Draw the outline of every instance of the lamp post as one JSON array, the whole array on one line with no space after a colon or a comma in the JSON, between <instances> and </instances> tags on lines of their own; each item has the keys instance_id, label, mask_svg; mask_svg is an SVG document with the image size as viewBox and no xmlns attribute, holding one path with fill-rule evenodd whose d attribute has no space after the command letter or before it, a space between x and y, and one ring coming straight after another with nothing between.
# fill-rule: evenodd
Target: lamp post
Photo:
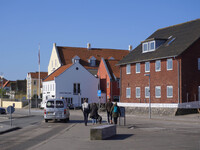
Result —
<instances>
[{"instance_id":1,"label":"lamp post","mask_svg":"<svg viewBox=\"0 0 200 150\"><path fill-rule=\"evenodd\" d=\"M144 76L148 76L149 78L149 117L151 120L151 99L150 86L150 74L144 74Z\"/></svg>"},{"instance_id":2,"label":"lamp post","mask_svg":"<svg viewBox=\"0 0 200 150\"><path fill-rule=\"evenodd\" d=\"M3 73L1 71L0 75L1 79L1 101L3 97Z\"/></svg>"}]
</instances>

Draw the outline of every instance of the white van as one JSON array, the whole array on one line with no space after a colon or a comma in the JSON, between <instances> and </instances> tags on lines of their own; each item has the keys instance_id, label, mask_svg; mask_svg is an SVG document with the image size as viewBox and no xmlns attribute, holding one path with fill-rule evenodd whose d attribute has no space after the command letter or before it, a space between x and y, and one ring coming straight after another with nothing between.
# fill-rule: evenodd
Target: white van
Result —
<instances>
[{"instance_id":1,"label":"white van","mask_svg":"<svg viewBox=\"0 0 200 150\"><path fill-rule=\"evenodd\" d=\"M70 114L69 112L69 108L68 108L65 100L61 99L50 99L46 101L44 108L44 116L45 122L48 122L48 120L56 119L65 121L65 122L69 121Z\"/></svg>"}]
</instances>

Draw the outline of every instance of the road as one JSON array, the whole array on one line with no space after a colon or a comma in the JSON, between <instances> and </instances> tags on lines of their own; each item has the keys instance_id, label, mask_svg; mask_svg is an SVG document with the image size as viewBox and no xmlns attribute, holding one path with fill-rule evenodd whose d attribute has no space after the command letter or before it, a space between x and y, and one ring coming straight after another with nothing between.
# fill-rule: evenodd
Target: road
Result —
<instances>
[{"instance_id":1,"label":"road","mask_svg":"<svg viewBox=\"0 0 200 150\"><path fill-rule=\"evenodd\" d=\"M31 116L27 117L27 110L19 110L15 113L18 113L18 117L14 118L13 123L16 125L21 127L21 129L11 132L0 135L0 150L12 150L17 149L21 150L28 149L39 149L43 150L60 149L66 148L66 144L68 149L78 150L81 149L94 149L98 150L107 149L122 149L131 150L135 149L154 150L160 149L165 150L171 149L176 150L200 150L200 116L195 116L193 120L187 116L176 117L172 120L167 120L170 118L155 118L149 119L146 117L127 116L127 126L117 126L117 135L107 140L99 141L90 141L89 136L90 128L94 126L92 125L91 120L87 127L84 126L82 113L80 111L76 111L72 110L71 113L70 122L66 123L60 122L51 122L45 123L42 115L42 111L36 111L31 113ZM0 118L1 123L9 124L8 120ZM104 125L106 116L103 112L103 123Z\"/></svg>"}]
</instances>

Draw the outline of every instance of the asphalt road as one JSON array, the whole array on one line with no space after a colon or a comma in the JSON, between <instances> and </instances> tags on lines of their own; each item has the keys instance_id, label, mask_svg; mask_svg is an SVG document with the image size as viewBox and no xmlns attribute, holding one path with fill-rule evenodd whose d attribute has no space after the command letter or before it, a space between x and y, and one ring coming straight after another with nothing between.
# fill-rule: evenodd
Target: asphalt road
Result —
<instances>
[{"instance_id":1,"label":"asphalt road","mask_svg":"<svg viewBox=\"0 0 200 150\"><path fill-rule=\"evenodd\" d=\"M78 150L83 149L93 149L97 150L108 149L112 150L117 149L122 149L131 150L135 149L154 150L180 150L200 150L200 123L199 116L195 116L193 120L188 120L189 117L177 117L171 121L169 118L162 119L158 118L147 119L149 118L141 117L127 116L127 122L126 126L117 126L117 135L107 140L99 141L90 141L89 136L90 128L93 127L91 120L86 128L83 122L83 117L81 111L71 111L70 122L67 123L50 121L52 122L45 123L43 119L43 115L42 111L32 111L31 116L27 117L27 110L19 110L15 113L18 114L13 120L14 124L21 127L21 129L11 132L0 135L0 150L14 150L35 149L35 147L42 150L61 149L66 148L66 144L68 149ZM9 121L4 118L0 118L1 123L9 124ZM103 117L103 124L106 124L105 120L106 116L105 113L100 115L104 116Z\"/></svg>"}]
</instances>

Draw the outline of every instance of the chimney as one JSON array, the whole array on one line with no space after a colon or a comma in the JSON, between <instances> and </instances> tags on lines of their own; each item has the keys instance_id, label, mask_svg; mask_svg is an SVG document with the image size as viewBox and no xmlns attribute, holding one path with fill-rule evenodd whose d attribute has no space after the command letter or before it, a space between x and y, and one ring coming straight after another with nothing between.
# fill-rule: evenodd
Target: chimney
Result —
<instances>
[{"instance_id":1,"label":"chimney","mask_svg":"<svg viewBox=\"0 0 200 150\"><path fill-rule=\"evenodd\" d=\"M56 47L56 43L53 43L53 47Z\"/></svg>"},{"instance_id":2,"label":"chimney","mask_svg":"<svg viewBox=\"0 0 200 150\"><path fill-rule=\"evenodd\" d=\"M91 44L89 43L87 43L87 49L90 50L91 48Z\"/></svg>"},{"instance_id":3,"label":"chimney","mask_svg":"<svg viewBox=\"0 0 200 150\"><path fill-rule=\"evenodd\" d=\"M129 45L129 49L127 50L131 51L132 49L132 45Z\"/></svg>"}]
</instances>

